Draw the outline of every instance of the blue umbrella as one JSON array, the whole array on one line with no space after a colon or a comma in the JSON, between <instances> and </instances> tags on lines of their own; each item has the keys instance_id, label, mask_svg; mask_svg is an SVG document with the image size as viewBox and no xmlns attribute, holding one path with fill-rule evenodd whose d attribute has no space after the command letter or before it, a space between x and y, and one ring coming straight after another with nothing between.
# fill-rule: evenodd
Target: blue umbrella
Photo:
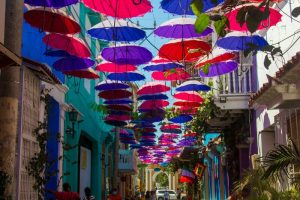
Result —
<instances>
[{"instance_id":1,"label":"blue umbrella","mask_svg":"<svg viewBox=\"0 0 300 200\"><path fill-rule=\"evenodd\" d=\"M179 68L183 68L184 66L178 63L170 62L166 63L153 63L148 65L143 68L144 70L149 71L166 71L172 69Z\"/></svg>"},{"instance_id":2,"label":"blue umbrella","mask_svg":"<svg viewBox=\"0 0 300 200\"><path fill-rule=\"evenodd\" d=\"M216 45L222 48L230 50L235 50L242 51L250 49L253 45L254 46L258 49L255 50L260 50L267 45L268 45L268 42L262 37L258 35L246 35L245 33L241 33L233 32L228 34L223 38L219 39L216 43Z\"/></svg>"},{"instance_id":3,"label":"blue umbrella","mask_svg":"<svg viewBox=\"0 0 300 200\"><path fill-rule=\"evenodd\" d=\"M74 56L71 56L67 57L60 59L55 62L54 62L53 66L56 70L61 71L66 71L79 70L83 70L93 66L95 62L95 61L92 60L87 58L79 58Z\"/></svg>"},{"instance_id":4,"label":"blue umbrella","mask_svg":"<svg viewBox=\"0 0 300 200\"><path fill-rule=\"evenodd\" d=\"M224 74L229 73L233 71L238 68L238 63L234 61L230 61L228 62L221 62L212 64L209 68L209 69L208 73L205 73L201 70L199 70L199 75L202 77L212 77L219 76Z\"/></svg>"},{"instance_id":5,"label":"blue umbrella","mask_svg":"<svg viewBox=\"0 0 300 200\"><path fill-rule=\"evenodd\" d=\"M127 82L134 81L140 81L145 79L145 76L140 73L136 72L128 72L124 73L111 73L106 77L111 80L122 81L129 81Z\"/></svg>"},{"instance_id":6,"label":"blue umbrella","mask_svg":"<svg viewBox=\"0 0 300 200\"><path fill-rule=\"evenodd\" d=\"M164 94L155 94L151 95L145 95L139 96L137 100L153 100L166 99L164 100L168 99L168 96Z\"/></svg>"},{"instance_id":7,"label":"blue umbrella","mask_svg":"<svg viewBox=\"0 0 300 200\"><path fill-rule=\"evenodd\" d=\"M134 24L130 22L128 22L122 19L118 20L106 20L94 26L86 32L92 37L101 40L108 41L127 42L131 42L136 41L142 39L146 37L146 35L145 31L144 31Z\"/></svg>"},{"instance_id":8,"label":"blue umbrella","mask_svg":"<svg viewBox=\"0 0 300 200\"><path fill-rule=\"evenodd\" d=\"M186 115L182 114L178 116L170 119L168 120L174 123L185 123L190 121L194 118L192 116L188 115Z\"/></svg>"},{"instance_id":9,"label":"blue umbrella","mask_svg":"<svg viewBox=\"0 0 300 200\"><path fill-rule=\"evenodd\" d=\"M107 80L100 82L96 87L95 85L95 89L99 91L112 90L126 89L129 88L129 85L125 83L110 81L111 80Z\"/></svg>"},{"instance_id":10,"label":"blue umbrella","mask_svg":"<svg viewBox=\"0 0 300 200\"><path fill-rule=\"evenodd\" d=\"M75 4L79 1L77 0L25 0L24 3L25 3L32 6L36 6L47 7L56 8L56 9L60 8L74 4Z\"/></svg>"},{"instance_id":11,"label":"blue umbrella","mask_svg":"<svg viewBox=\"0 0 300 200\"><path fill-rule=\"evenodd\" d=\"M161 5L162 9L163 9L170 13L180 15L194 15L194 14L190 6L193 0L163 0L161 3ZM203 4L203 7L202 12L205 12L219 4L223 3L226 0L216 0L216 4L211 0L202 0Z\"/></svg>"},{"instance_id":12,"label":"blue umbrella","mask_svg":"<svg viewBox=\"0 0 300 200\"><path fill-rule=\"evenodd\" d=\"M181 84L181 85L176 88L176 91L203 91L207 92L205 91L209 91L212 89L209 86L199 82L200 81L191 80L193 81L187 81Z\"/></svg>"},{"instance_id":13,"label":"blue umbrella","mask_svg":"<svg viewBox=\"0 0 300 200\"><path fill-rule=\"evenodd\" d=\"M126 98L125 99L121 99L107 100L103 102L103 104L112 105L119 104L117 105L129 104L133 103L132 99Z\"/></svg>"},{"instance_id":14,"label":"blue umbrella","mask_svg":"<svg viewBox=\"0 0 300 200\"><path fill-rule=\"evenodd\" d=\"M154 133L142 133L142 136L156 136L156 134Z\"/></svg>"}]
</instances>

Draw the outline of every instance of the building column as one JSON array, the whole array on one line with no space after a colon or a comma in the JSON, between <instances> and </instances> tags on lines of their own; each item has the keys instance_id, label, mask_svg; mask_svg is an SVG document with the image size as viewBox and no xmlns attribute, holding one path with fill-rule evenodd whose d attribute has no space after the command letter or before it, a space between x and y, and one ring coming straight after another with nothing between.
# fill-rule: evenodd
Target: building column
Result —
<instances>
[{"instance_id":1,"label":"building column","mask_svg":"<svg viewBox=\"0 0 300 200\"><path fill-rule=\"evenodd\" d=\"M148 169L146 169L145 172L146 175L144 176L146 177L145 184L145 191L148 191Z\"/></svg>"},{"instance_id":2,"label":"building column","mask_svg":"<svg viewBox=\"0 0 300 200\"><path fill-rule=\"evenodd\" d=\"M169 185L169 189L173 188L172 187L172 179L171 174L168 175Z\"/></svg>"},{"instance_id":3,"label":"building column","mask_svg":"<svg viewBox=\"0 0 300 200\"><path fill-rule=\"evenodd\" d=\"M150 191L152 191L152 184L153 186L152 179L152 170L150 170L149 178L150 180Z\"/></svg>"}]
</instances>

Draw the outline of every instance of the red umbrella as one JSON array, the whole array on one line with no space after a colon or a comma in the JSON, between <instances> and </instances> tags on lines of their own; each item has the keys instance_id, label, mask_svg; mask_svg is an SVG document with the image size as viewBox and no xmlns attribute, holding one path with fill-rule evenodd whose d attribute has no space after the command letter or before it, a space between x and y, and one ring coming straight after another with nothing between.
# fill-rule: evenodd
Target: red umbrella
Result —
<instances>
[{"instance_id":1,"label":"red umbrella","mask_svg":"<svg viewBox=\"0 0 300 200\"><path fill-rule=\"evenodd\" d=\"M170 87L166 86L164 83L160 82L150 82L148 83L147 83L140 88L137 92L138 95L144 95L155 94L169 91L170 89Z\"/></svg>"},{"instance_id":2,"label":"red umbrella","mask_svg":"<svg viewBox=\"0 0 300 200\"><path fill-rule=\"evenodd\" d=\"M124 111L132 111L132 108L131 107L127 105L122 105L114 104L112 105L108 105L105 107L109 110L113 110Z\"/></svg>"},{"instance_id":3,"label":"red umbrella","mask_svg":"<svg viewBox=\"0 0 300 200\"><path fill-rule=\"evenodd\" d=\"M196 102L182 101L177 101L172 105L176 106L189 107L199 107L201 104L202 103Z\"/></svg>"},{"instance_id":4,"label":"red umbrella","mask_svg":"<svg viewBox=\"0 0 300 200\"><path fill-rule=\"evenodd\" d=\"M72 34L79 33L81 30L80 25L60 10L56 10L45 8L35 8L24 13L24 18L30 25L39 29L46 32L56 33L67 34Z\"/></svg>"},{"instance_id":5,"label":"red umbrella","mask_svg":"<svg viewBox=\"0 0 300 200\"><path fill-rule=\"evenodd\" d=\"M237 19L237 15L241 9L248 9L251 7L253 7L253 5L249 5L251 6L242 6L237 8L226 14L226 18L227 16L229 23L230 21L230 30L239 31L249 31L247 26L245 22L241 28L239 21L238 23ZM268 8L270 9L268 19L262 21L260 25L258 26L257 30L265 29L275 25L279 22L281 21L281 19L282 15L276 10L272 8ZM263 13L265 9L265 7L262 7L260 9Z\"/></svg>"},{"instance_id":6,"label":"red umbrella","mask_svg":"<svg viewBox=\"0 0 300 200\"><path fill-rule=\"evenodd\" d=\"M200 57L207 54L211 49L211 46L206 42L199 40L194 39L184 40L180 40L176 39L178 40L173 40L165 44L160 48L159 53L158 55L162 58L164 58L174 62L183 62L183 61L187 62L191 62L196 61Z\"/></svg>"},{"instance_id":7,"label":"red umbrella","mask_svg":"<svg viewBox=\"0 0 300 200\"><path fill-rule=\"evenodd\" d=\"M108 115L105 119L105 120L112 121L127 121L131 120L132 117L128 115Z\"/></svg>"},{"instance_id":8,"label":"red umbrella","mask_svg":"<svg viewBox=\"0 0 300 200\"><path fill-rule=\"evenodd\" d=\"M56 49L62 50L67 52L71 55L75 55L74 56L86 58L91 56L90 50L82 40L76 37L68 35L64 35L55 33L51 33L49 34L44 36L43 41L46 45Z\"/></svg>"},{"instance_id":9,"label":"red umbrella","mask_svg":"<svg viewBox=\"0 0 300 200\"><path fill-rule=\"evenodd\" d=\"M171 129L181 128L181 126L177 124L166 124L162 125L160 129L162 130Z\"/></svg>"},{"instance_id":10,"label":"red umbrella","mask_svg":"<svg viewBox=\"0 0 300 200\"><path fill-rule=\"evenodd\" d=\"M95 69L95 70L103 72L114 73L119 73L135 71L138 68L133 65L128 65L130 64L126 65L127 64L123 65L119 65L114 63L108 62L103 62L99 64L98 64Z\"/></svg>"},{"instance_id":11,"label":"red umbrella","mask_svg":"<svg viewBox=\"0 0 300 200\"><path fill-rule=\"evenodd\" d=\"M218 56L205 60L200 61L195 67L195 68L199 68L205 66L207 64L212 64L220 62L222 62L234 59L237 55L234 53L226 53L222 54Z\"/></svg>"},{"instance_id":12,"label":"red umbrella","mask_svg":"<svg viewBox=\"0 0 300 200\"><path fill-rule=\"evenodd\" d=\"M197 107L193 108L195 107L186 107L183 106L179 107L181 115L182 114L186 114L193 115L197 113L198 109Z\"/></svg>"},{"instance_id":13,"label":"red umbrella","mask_svg":"<svg viewBox=\"0 0 300 200\"><path fill-rule=\"evenodd\" d=\"M164 100L147 100L143 102L139 107L141 109L148 109L161 108L165 107L169 105L169 102Z\"/></svg>"},{"instance_id":14,"label":"red umbrella","mask_svg":"<svg viewBox=\"0 0 300 200\"><path fill-rule=\"evenodd\" d=\"M63 71L63 74L77 77L81 78L92 79L96 79L100 78L98 74L91 68L87 68L89 69L79 70L77 70Z\"/></svg>"},{"instance_id":15,"label":"red umbrella","mask_svg":"<svg viewBox=\"0 0 300 200\"><path fill-rule=\"evenodd\" d=\"M174 98L187 101L198 102L203 102L203 98L201 97L199 93L192 91L188 91L190 92L181 92L175 93Z\"/></svg>"},{"instance_id":16,"label":"red umbrella","mask_svg":"<svg viewBox=\"0 0 300 200\"><path fill-rule=\"evenodd\" d=\"M172 69L164 72L156 71L158 72L153 72L152 75L153 79L157 80L172 81L181 80L185 80L189 78L190 78L190 74L185 71L186 70L179 68L175 68L177 69Z\"/></svg>"},{"instance_id":17,"label":"red umbrella","mask_svg":"<svg viewBox=\"0 0 300 200\"><path fill-rule=\"evenodd\" d=\"M118 99L127 98L133 95L132 94L130 91L126 90L105 90L107 91L103 91L98 94L98 96L104 99Z\"/></svg>"}]
</instances>

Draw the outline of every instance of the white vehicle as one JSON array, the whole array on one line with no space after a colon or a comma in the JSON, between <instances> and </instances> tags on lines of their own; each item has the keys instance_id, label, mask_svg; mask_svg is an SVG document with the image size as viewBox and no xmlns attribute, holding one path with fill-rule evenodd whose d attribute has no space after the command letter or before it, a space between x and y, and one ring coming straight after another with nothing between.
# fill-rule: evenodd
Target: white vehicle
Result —
<instances>
[{"instance_id":1,"label":"white vehicle","mask_svg":"<svg viewBox=\"0 0 300 200\"><path fill-rule=\"evenodd\" d=\"M165 195L169 196L168 197L168 200L177 200L177 192L176 194L175 190L162 189L158 189L157 191L156 189L156 196L157 200L165 200ZM168 192L167 193L167 194L164 193Z\"/></svg>"}]
</instances>

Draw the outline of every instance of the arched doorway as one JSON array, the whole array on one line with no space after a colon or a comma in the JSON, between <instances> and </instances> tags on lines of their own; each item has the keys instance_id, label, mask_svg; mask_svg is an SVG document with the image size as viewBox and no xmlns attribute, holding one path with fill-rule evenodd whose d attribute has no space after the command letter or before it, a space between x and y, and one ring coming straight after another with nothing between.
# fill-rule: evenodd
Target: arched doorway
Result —
<instances>
[{"instance_id":1,"label":"arched doorway","mask_svg":"<svg viewBox=\"0 0 300 200\"><path fill-rule=\"evenodd\" d=\"M155 185L155 186L157 189L162 188L168 188L169 186L169 177L166 173L162 172L158 172L160 173L156 174L156 176L153 176L154 181L153 179L153 181Z\"/></svg>"}]
</instances>

